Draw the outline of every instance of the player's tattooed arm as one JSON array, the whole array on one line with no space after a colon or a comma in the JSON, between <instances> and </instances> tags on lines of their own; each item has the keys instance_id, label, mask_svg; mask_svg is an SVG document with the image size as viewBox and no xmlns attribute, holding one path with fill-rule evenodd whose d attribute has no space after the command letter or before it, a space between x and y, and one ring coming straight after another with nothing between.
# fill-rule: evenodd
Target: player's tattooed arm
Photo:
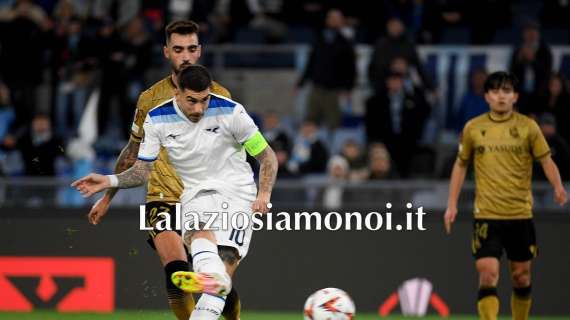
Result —
<instances>
[{"instance_id":1,"label":"player's tattooed arm","mask_svg":"<svg viewBox=\"0 0 570 320\"><path fill-rule=\"evenodd\" d=\"M259 193L262 194L270 195L274 186L278 169L278 162L275 153L270 146L267 146L262 152L255 156L260 164L259 183Z\"/></svg>"},{"instance_id":2,"label":"player's tattooed arm","mask_svg":"<svg viewBox=\"0 0 570 320\"><path fill-rule=\"evenodd\" d=\"M114 171L116 174L120 174L133 166L137 160L138 153L140 146L140 142L135 141L131 138L123 149L119 155L115 165ZM114 197L118 190L117 188L111 188L106 191L106 197L108 197L109 201Z\"/></svg>"},{"instance_id":3,"label":"player's tattooed arm","mask_svg":"<svg viewBox=\"0 0 570 320\"><path fill-rule=\"evenodd\" d=\"M118 183L117 188L124 189L136 187L143 185L147 180L152 170L152 166L153 162L137 160L132 167L121 173L117 175Z\"/></svg>"}]
</instances>

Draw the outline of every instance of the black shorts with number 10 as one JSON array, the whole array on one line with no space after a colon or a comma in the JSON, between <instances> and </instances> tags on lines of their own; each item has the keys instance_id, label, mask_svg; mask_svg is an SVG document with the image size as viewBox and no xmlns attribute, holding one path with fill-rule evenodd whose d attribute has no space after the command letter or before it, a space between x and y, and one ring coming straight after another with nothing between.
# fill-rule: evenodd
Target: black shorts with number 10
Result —
<instances>
[{"instance_id":1,"label":"black shorts with number 10","mask_svg":"<svg viewBox=\"0 0 570 320\"><path fill-rule=\"evenodd\" d=\"M537 256L536 236L534 223L532 219L503 220L475 219L473 223L472 248L473 256L477 259L488 257L493 257L500 259L504 249L509 260L518 262L529 261Z\"/></svg>"},{"instance_id":2,"label":"black shorts with number 10","mask_svg":"<svg viewBox=\"0 0 570 320\"><path fill-rule=\"evenodd\" d=\"M147 241L152 248L156 250L153 239L160 233L168 230L160 230L156 228L156 224L160 221L165 219L165 215L159 215L159 213L168 213L170 216L170 224L168 225L169 229L176 232L181 236L181 230L176 230L176 205L164 202L154 201L146 203L145 208L145 225L147 228L152 226L153 230L148 231L149 237ZM165 225L161 224L161 228Z\"/></svg>"}]
</instances>

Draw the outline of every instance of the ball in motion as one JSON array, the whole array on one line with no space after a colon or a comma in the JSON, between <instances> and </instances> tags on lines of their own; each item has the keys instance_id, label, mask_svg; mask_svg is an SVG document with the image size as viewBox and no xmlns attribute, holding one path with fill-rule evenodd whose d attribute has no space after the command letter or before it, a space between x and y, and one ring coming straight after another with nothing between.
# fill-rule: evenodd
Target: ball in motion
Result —
<instances>
[{"instance_id":1,"label":"ball in motion","mask_svg":"<svg viewBox=\"0 0 570 320\"><path fill-rule=\"evenodd\" d=\"M353 319L355 312L355 306L353 301L349 295L343 290L335 288L326 288L317 291L309 296L305 303L304 310L304 320L348 320Z\"/></svg>"}]
</instances>

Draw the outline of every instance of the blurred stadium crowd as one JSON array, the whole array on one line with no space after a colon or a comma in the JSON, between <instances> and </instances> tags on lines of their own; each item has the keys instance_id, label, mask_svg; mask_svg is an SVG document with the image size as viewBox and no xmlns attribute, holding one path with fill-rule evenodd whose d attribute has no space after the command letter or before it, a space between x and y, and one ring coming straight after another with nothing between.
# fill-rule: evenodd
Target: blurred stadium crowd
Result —
<instances>
[{"instance_id":1,"label":"blurred stadium crowd","mask_svg":"<svg viewBox=\"0 0 570 320\"><path fill-rule=\"evenodd\" d=\"M275 112L253 115L277 152L280 165L279 178L295 178L316 174L340 181L355 181L418 178L444 178L450 170L435 174L429 160L437 150L420 142L439 90L419 60L416 44L508 44L514 46L509 68L520 80L521 97L518 110L536 118L547 138L564 180L570 179L570 126L565 125L570 117L570 94L568 81L563 74L554 72L550 44L568 45L570 4L564 0L541 1L489 0L471 1L449 0L320 1L314 0L119 0L0 0L0 169L3 176L41 176L76 177L94 169L109 172L118 153L128 137L138 94L169 71L162 53L164 24L176 19L192 19L200 24L202 44L249 43L264 45L303 43L312 46L305 70L298 75L297 90L311 82L306 104L305 117L292 124L283 122ZM356 44L370 44L373 50L367 70L371 94L366 100L364 113L359 117L346 117L345 113L357 76ZM487 69L475 69L470 74L470 87L454 114L453 129L458 133L468 120L488 110L482 94ZM97 105L97 139L92 146L78 141L78 126L94 88L99 90ZM365 140L346 139L339 147L332 146L333 132L355 122L365 127Z\"/></svg>"}]
</instances>

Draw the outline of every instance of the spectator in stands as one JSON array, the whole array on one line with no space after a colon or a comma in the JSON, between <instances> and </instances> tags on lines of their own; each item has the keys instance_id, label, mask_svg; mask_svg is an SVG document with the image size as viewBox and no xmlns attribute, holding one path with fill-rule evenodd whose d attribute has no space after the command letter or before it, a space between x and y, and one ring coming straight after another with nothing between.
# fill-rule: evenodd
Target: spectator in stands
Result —
<instances>
[{"instance_id":1,"label":"spectator in stands","mask_svg":"<svg viewBox=\"0 0 570 320\"><path fill-rule=\"evenodd\" d=\"M369 149L368 180L382 180L395 179L397 178L397 174L393 168L390 157L390 155L387 149L384 144L380 143L372 143Z\"/></svg>"},{"instance_id":2,"label":"spectator in stands","mask_svg":"<svg viewBox=\"0 0 570 320\"><path fill-rule=\"evenodd\" d=\"M38 114L33 119L30 127L22 130L14 136L10 136L4 139L4 146L9 149L15 149L20 151L24 162L25 172L27 176L55 176L55 161L58 156L62 156L64 152L62 141L53 133L49 116L44 114Z\"/></svg>"},{"instance_id":3,"label":"spectator in stands","mask_svg":"<svg viewBox=\"0 0 570 320\"><path fill-rule=\"evenodd\" d=\"M409 5L415 6L415 0L383 1L355 0L350 1L339 1L335 4L347 17L347 23L351 26L357 29L357 38L358 42L363 42L368 44L372 44L383 34L388 16L399 16L400 13L407 17L416 13ZM413 26L415 26L415 22L407 21Z\"/></svg>"},{"instance_id":4,"label":"spectator in stands","mask_svg":"<svg viewBox=\"0 0 570 320\"><path fill-rule=\"evenodd\" d=\"M470 86L468 91L463 96L456 116L455 127L456 132L460 133L465 124L471 119L479 115L489 111L489 107L484 97L484 84L487 77L487 72L483 69L480 68L472 70L469 81Z\"/></svg>"},{"instance_id":5,"label":"spectator in stands","mask_svg":"<svg viewBox=\"0 0 570 320\"><path fill-rule=\"evenodd\" d=\"M302 124L298 135L295 139L289 163L289 169L293 172L303 174L310 174L325 173L326 165L329 155L324 142L318 137L318 128L315 122L308 120Z\"/></svg>"},{"instance_id":6,"label":"spectator in stands","mask_svg":"<svg viewBox=\"0 0 570 320\"><path fill-rule=\"evenodd\" d=\"M125 71L128 81L127 96L133 111L136 105L139 94L146 89L145 76L145 72L150 68L152 61L152 44L150 35L145 26L144 20L142 16L137 16L127 23L123 32L122 36L125 48Z\"/></svg>"},{"instance_id":7,"label":"spectator in stands","mask_svg":"<svg viewBox=\"0 0 570 320\"><path fill-rule=\"evenodd\" d=\"M543 113L549 113L553 115L557 123L566 123L570 117L570 92L569 83L565 76L559 73L553 73L550 77L546 91L537 93L527 109L530 115L538 119ZM566 141L570 141L570 126L559 126L557 130Z\"/></svg>"},{"instance_id":8,"label":"spectator in stands","mask_svg":"<svg viewBox=\"0 0 570 320\"><path fill-rule=\"evenodd\" d=\"M289 153L291 150L291 142L289 137L285 130L281 126L279 116L274 112L269 112L264 115L263 120L262 132L268 143L273 147L277 144L282 148Z\"/></svg>"},{"instance_id":9,"label":"spectator in stands","mask_svg":"<svg viewBox=\"0 0 570 320\"><path fill-rule=\"evenodd\" d=\"M339 99L348 99L354 86L356 78L356 57L353 43L345 37L341 31L346 25L343 13L335 8L327 11L326 26L312 47L308 63L297 85L301 88L307 81L311 81L313 86L309 94L307 105L307 118L320 125L324 125L329 129L335 129L340 125L342 114Z\"/></svg>"},{"instance_id":10,"label":"spectator in stands","mask_svg":"<svg viewBox=\"0 0 570 320\"><path fill-rule=\"evenodd\" d=\"M8 88L4 84L0 82L0 176L3 176L5 174L3 164L5 157L4 150L4 141L8 134L13 122L15 118L15 114L12 106L10 100L10 94Z\"/></svg>"},{"instance_id":11,"label":"spectator in stands","mask_svg":"<svg viewBox=\"0 0 570 320\"><path fill-rule=\"evenodd\" d=\"M8 134L9 134L11 126L15 118L15 114L10 99L10 93L8 87L4 84L0 82L0 141L1 143Z\"/></svg>"},{"instance_id":12,"label":"spectator in stands","mask_svg":"<svg viewBox=\"0 0 570 320\"><path fill-rule=\"evenodd\" d=\"M348 163L348 180L354 182L363 181L367 178L368 174L368 168L365 154L363 151L361 146L353 140L349 140L344 143L342 149L341 154Z\"/></svg>"},{"instance_id":13,"label":"spectator in stands","mask_svg":"<svg viewBox=\"0 0 570 320\"><path fill-rule=\"evenodd\" d=\"M422 86L430 90L434 89L432 82L426 74L422 65L415 45L405 34L405 27L401 20L397 18L390 18L387 23L387 33L386 37L380 38L375 45L368 68L368 74L369 80L374 90L378 92L383 90L386 78L390 70L391 63L396 58L402 58L406 60L408 66L414 69L421 79Z\"/></svg>"},{"instance_id":14,"label":"spectator in stands","mask_svg":"<svg viewBox=\"0 0 570 320\"><path fill-rule=\"evenodd\" d=\"M279 169L277 175L277 179L289 179L296 178L299 176L289 168L290 153L283 145L280 141L274 141L271 146L275 152L278 162ZM266 138L265 134L264 135Z\"/></svg>"},{"instance_id":15,"label":"spectator in stands","mask_svg":"<svg viewBox=\"0 0 570 320\"><path fill-rule=\"evenodd\" d=\"M108 138L109 140L126 139L129 135L130 129L130 125L134 111L134 106L130 103L127 93L127 88L128 78L126 66L126 46L123 40L118 33L115 26L111 20L105 18L102 22L98 30L94 43L95 54L98 60L101 72L100 91L97 116L98 118L98 132L99 136ZM120 131L118 136L110 136L108 132L110 125L115 120L117 120ZM115 114L119 115L119 120L112 116Z\"/></svg>"},{"instance_id":16,"label":"spectator in stands","mask_svg":"<svg viewBox=\"0 0 570 320\"><path fill-rule=\"evenodd\" d=\"M366 104L365 123L368 143L377 142L384 142L392 156L400 176L404 178L408 177L411 158L417 150L417 146L422 134L425 123L430 113L430 109L424 97L416 91L412 93L407 92L404 87L404 75L397 73L390 73L385 82L383 90L369 99Z\"/></svg>"},{"instance_id":17,"label":"spectator in stands","mask_svg":"<svg viewBox=\"0 0 570 320\"><path fill-rule=\"evenodd\" d=\"M445 31L458 27L465 27L467 22L465 18L465 5L466 1L460 0L439 0L437 1L424 1L423 27L420 36L420 41L424 43L430 43L437 44L441 42Z\"/></svg>"},{"instance_id":18,"label":"spectator in stands","mask_svg":"<svg viewBox=\"0 0 570 320\"><path fill-rule=\"evenodd\" d=\"M329 158L327 165L329 184L324 190L323 195L323 206L328 209L337 209L341 207L343 198L344 188L343 183L347 181L350 173L350 170L348 162L344 157L337 155Z\"/></svg>"},{"instance_id":19,"label":"spectator in stands","mask_svg":"<svg viewBox=\"0 0 570 320\"><path fill-rule=\"evenodd\" d=\"M562 180L570 180L570 146L567 140L557 133L557 123L555 117L549 113L543 113L538 119L539 124L545 138L550 148L552 158L558 167ZM532 174L535 179L547 181L547 179L540 167L539 162L534 164L539 166L533 171L536 175Z\"/></svg>"},{"instance_id":20,"label":"spectator in stands","mask_svg":"<svg viewBox=\"0 0 570 320\"><path fill-rule=\"evenodd\" d=\"M539 92L547 87L549 78L552 71L552 53L550 47L541 39L540 26L536 23L528 23L524 28L522 34L522 44L515 49L512 56L510 66L510 71L519 79L520 87L518 106L521 112L527 114L529 106L529 99L534 93Z\"/></svg>"},{"instance_id":21,"label":"spectator in stands","mask_svg":"<svg viewBox=\"0 0 570 320\"><path fill-rule=\"evenodd\" d=\"M54 116L56 133L66 141L77 134L77 127L83 112L87 99L88 89L92 82L92 71L89 66L85 63L85 46L86 40L82 33L82 25L80 20L72 16L69 20L64 19L57 21L53 40L51 44L52 48L51 60L52 76L52 87L54 91Z\"/></svg>"},{"instance_id":22,"label":"spectator in stands","mask_svg":"<svg viewBox=\"0 0 570 320\"><path fill-rule=\"evenodd\" d=\"M41 7L28 0L21 0L15 2L12 8L0 12L0 21L4 22L0 26L0 77L10 90L11 98L16 116L15 127L20 128L28 124L37 107L50 108L49 103L38 104L37 97L37 90L43 80L44 58L47 47L47 32L51 27L51 22Z\"/></svg>"}]
</instances>

